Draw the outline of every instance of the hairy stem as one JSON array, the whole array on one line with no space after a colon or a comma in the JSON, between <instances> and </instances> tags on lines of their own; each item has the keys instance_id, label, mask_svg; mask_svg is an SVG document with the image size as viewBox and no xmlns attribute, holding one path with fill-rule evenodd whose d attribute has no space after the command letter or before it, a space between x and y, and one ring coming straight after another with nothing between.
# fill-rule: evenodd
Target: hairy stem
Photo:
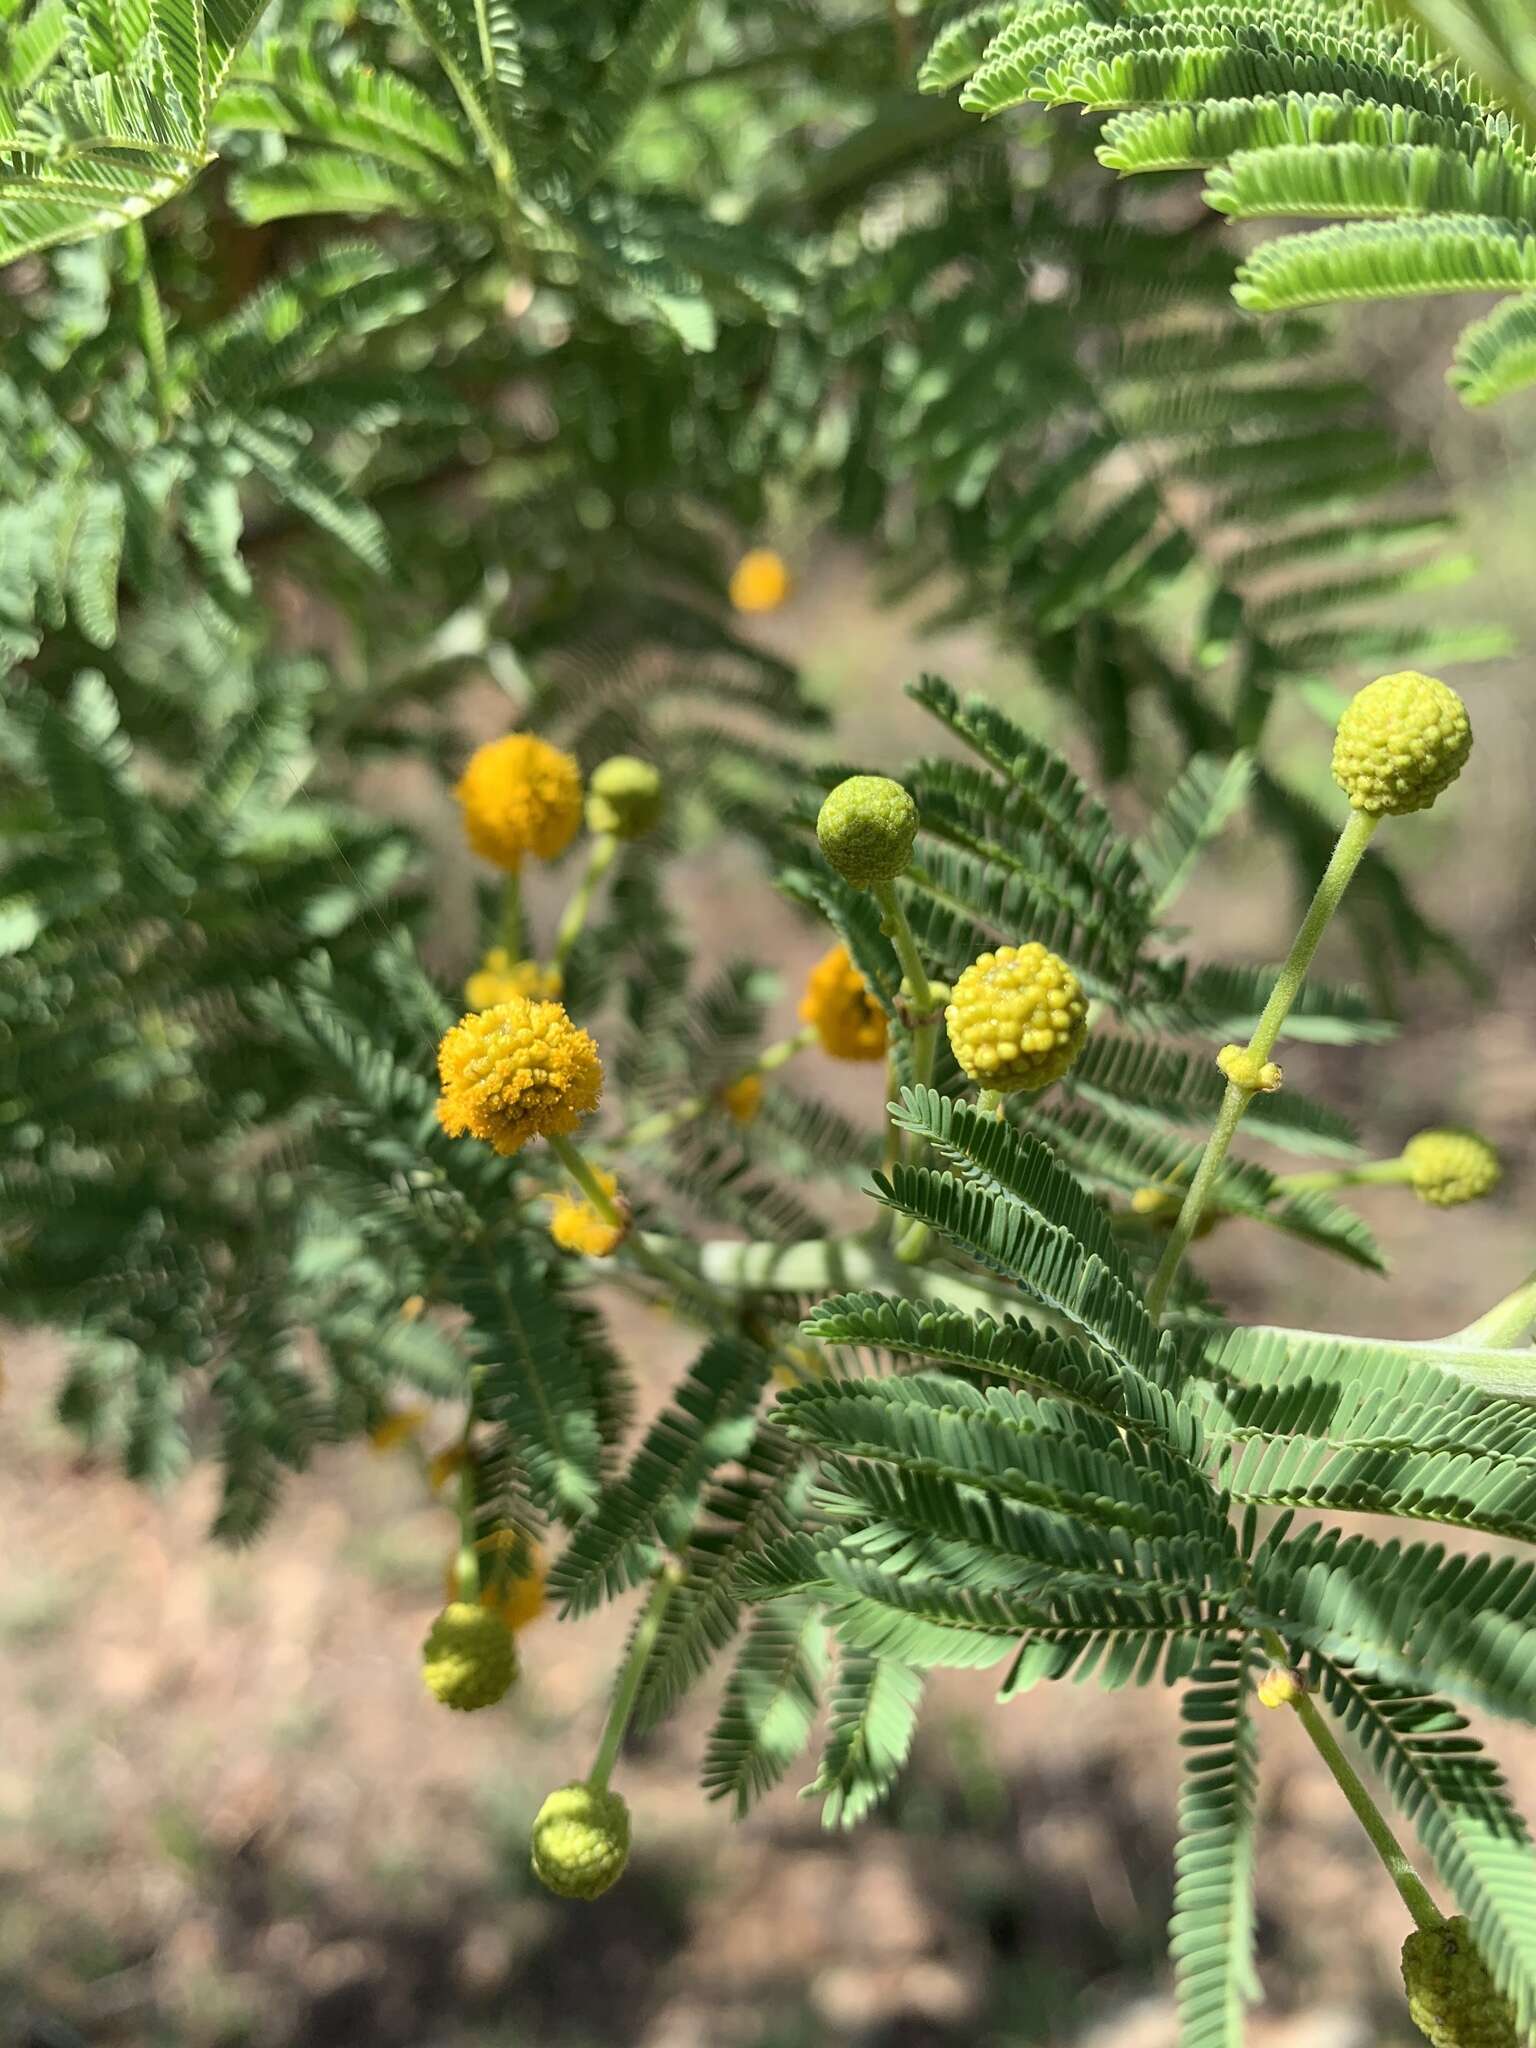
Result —
<instances>
[{"instance_id":1,"label":"hairy stem","mask_svg":"<svg viewBox=\"0 0 1536 2048\"><path fill-rule=\"evenodd\" d=\"M1341 1789L1418 1928L1433 1929L1443 1925L1443 1918L1384 1814L1377 1805L1311 1696L1302 1690L1292 1704L1311 1741ZM1278 1635L1265 1630L1263 1638L1266 1649L1282 1665L1290 1664L1289 1650Z\"/></svg>"},{"instance_id":2,"label":"hairy stem","mask_svg":"<svg viewBox=\"0 0 1536 2048\"><path fill-rule=\"evenodd\" d=\"M1253 1062L1267 1063L1328 924L1335 914L1367 848L1379 820L1370 814L1352 810L1246 1049ZM1195 1232L1253 1090L1234 1081L1229 1081L1211 1134L1182 1205L1147 1297L1147 1307L1154 1320L1161 1314L1185 1252Z\"/></svg>"},{"instance_id":3,"label":"hairy stem","mask_svg":"<svg viewBox=\"0 0 1536 2048\"><path fill-rule=\"evenodd\" d=\"M656 1642L668 1602L685 1577L683 1567L670 1559L657 1573L621 1671L595 1759L586 1782L600 1790L606 1789L620 1751L644 1676L646 1665Z\"/></svg>"},{"instance_id":4,"label":"hairy stem","mask_svg":"<svg viewBox=\"0 0 1536 2048\"><path fill-rule=\"evenodd\" d=\"M571 953L584 928L597 888L613 863L619 848L619 841L612 834L600 834L595 841L582 878L565 909L558 926L552 964L562 972Z\"/></svg>"}]
</instances>

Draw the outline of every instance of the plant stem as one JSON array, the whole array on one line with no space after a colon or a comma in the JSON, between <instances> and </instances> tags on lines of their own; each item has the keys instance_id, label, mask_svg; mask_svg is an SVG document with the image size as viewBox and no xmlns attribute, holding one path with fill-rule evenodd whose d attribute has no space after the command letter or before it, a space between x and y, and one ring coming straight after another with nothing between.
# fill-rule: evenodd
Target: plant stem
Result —
<instances>
[{"instance_id":1,"label":"plant stem","mask_svg":"<svg viewBox=\"0 0 1536 2048\"><path fill-rule=\"evenodd\" d=\"M1337 910L1380 821L1369 813L1352 810L1245 1051L1260 1065L1268 1061L1328 923ZM1211 1135L1187 1192L1147 1297L1147 1309L1154 1320L1162 1313L1175 1276L1218 1177L1234 1135L1254 1091L1229 1080Z\"/></svg>"},{"instance_id":2,"label":"plant stem","mask_svg":"<svg viewBox=\"0 0 1536 2048\"><path fill-rule=\"evenodd\" d=\"M162 432L170 425L173 413L165 320L146 234L141 220L128 223L123 230L128 260L126 274L136 289L139 334L158 420Z\"/></svg>"},{"instance_id":3,"label":"plant stem","mask_svg":"<svg viewBox=\"0 0 1536 2048\"><path fill-rule=\"evenodd\" d=\"M469 1426L466 1422L463 1463L460 1470L458 1494L459 1546L455 1562L455 1589L459 1600L472 1605L478 1601L480 1593L480 1574L475 1532L475 1480L473 1460L469 1455L468 1442Z\"/></svg>"},{"instance_id":4,"label":"plant stem","mask_svg":"<svg viewBox=\"0 0 1536 2048\"><path fill-rule=\"evenodd\" d=\"M914 1086L928 1086L932 1076L939 1020L936 1000L910 924L899 902L893 881L873 884L871 891L882 912L884 930L893 942L909 992L911 1011L917 1020L911 1027L911 1060ZM893 1224L893 1242L903 1263L917 1263L923 1256L931 1236L928 1225L918 1222L909 1223L898 1215ZM921 1158L923 1146L915 1140L911 1149L914 1162Z\"/></svg>"},{"instance_id":5,"label":"plant stem","mask_svg":"<svg viewBox=\"0 0 1536 2048\"><path fill-rule=\"evenodd\" d=\"M615 1147L634 1148L653 1143L717 1106L718 1094L699 1093L667 1110L658 1112L613 1140ZM764 1050L751 1065L733 1078L731 1085L755 1075L764 1075L777 1070L803 1051L816 1043L817 1035L814 1026L807 1026L792 1037L773 1043Z\"/></svg>"},{"instance_id":6,"label":"plant stem","mask_svg":"<svg viewBox=\"0 0 1536 2048\"><path fill-rule=\"evenodd\" d=\"M1273 1184L1276 1192L1285 1195L1331 1191L1354 1186L1404 1184L1409 1180L1410 1170L1401 1157L1335 1169L1325 1169L1277 1176Z\"/></svg>"},{"instance_id":7,"label":"plant stem","mask_svg":"<svg viewBox=\"0 0 1536 2048\"><path fill-rule=\"evenodd\" d=\"M498 940L514 963L521 959L524 940L524 924L522 904L520 870L514 869L508 872L503 885L498 926Z\"/></svg>"},{"instance_id":8,"label":"plant stem","mask_svg":"<svg viewBox=\"0 0 1536 2048\"><path fill-rule=\"evenodd\" d=\"M612 834L600 834L595 840L582 879L566 907L558 927L553 958L553 966L561 973L585 925L596 890L616 857L619 842Z\"/></svg>"},{"instance_id":9,"label":"plant stem","mask_svg":"<svg viewBox=\"0 0 1536 2048\"><path fill-rule=\"evenodd\" d=\"M686 1573L680 1565L670 1559L657 1573L623 1665L593 1765L586 1782L598 1790L606 1789L620 1750L644 1676L646 1664L655 1645L665 1610L674 1590L682 1583Z\"/></svg>"},{"instance_id":10,"label":"plant stem","mask_svg":"<svg viewBox=\"0 0 1536 2048\"><path fill-rule=\"evenodd\" d=\"M615 1228L624 1229L624 1219L615 1202L590 1164L567 1136L550 1134L547 1141L565 1170L576 1183L604 1223Z\"/></svg>"},{"instance_id":11,"label":"plant stem","mask_svg":"<svg viewBox=\"0 0 1536 2048\"><path fill-rule=\"evenodd\" d=\"M1418 1928L1428 1930L1444 1925L1443 1918L1384 1814L1377 1805L1310 1695L1303 1690L1291 1704L1312 1742L1341 1789ZM1290 1654L1280 1636L1265 1630L1262 1639L1268 1652L1282 1665L1290 1665Z\"/></svg>"},{"instance_id":12,"label":"plant stem","mask_svg":"<svg viewBox=\"0 0 1536 2048\"><path fill-rule=\"evenodd\" d=\"M1443 1341L1452 1345L1487 1348L1514 1347L1529 1338L1536 1323L1536 1275L1533 1275L1475 1320ZM1536 1380L1536 1369L1531 1376Z\"/></svg>"}]
</instances>

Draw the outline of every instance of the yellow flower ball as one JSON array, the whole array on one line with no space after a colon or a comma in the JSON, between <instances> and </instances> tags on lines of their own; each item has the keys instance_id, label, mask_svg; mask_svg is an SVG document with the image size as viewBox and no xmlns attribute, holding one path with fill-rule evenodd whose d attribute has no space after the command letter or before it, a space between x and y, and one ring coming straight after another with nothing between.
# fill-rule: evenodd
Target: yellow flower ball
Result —
<instances>
[{"instance_id":1,"label":"yellow flower ball","mask_svg":"<svg viewBox=\"0 0 1536 2048\"><path fill-rule=\"evenodd\" d=\"M1421 1131L1404 1146L1402 1158L1409 1170L1409 1183L1421 1200L1435 1206L1455 1206L1487 1196L1498 1184L1502 1170L1498 1155L1488 1142L1473 1132L1450 1129Z\"/></svg>"},{"instance_id":2,"label":"yellow flower ball","mask_svg":"<svg viewBox=\"0 0 1536 2048\"><path fill-rule=\"evenodd\" d=\"M746 613L760 613L777 609L790 593L791 581L787 565L777 552L768 548L754 548L745 553L737 563L730 580L729 595L734 609Z\"/></svg>"},{"instance_id":3,"label":"yellow flower ball","mask_svg":"<svg viewBox=\"0 0 1536 2048\"><path fill-rule=\"evenodd\" d=\"M387 1414L369 1433L369 1442L375 1451L382 1454L394 1451L409 1443L418 1435L428 1419L428 1411L425 1406L415 1405L395 1410Z\"/></svg>"},{"instance_id":4,"label":"yellow flower ball","mask_svg":"<svg viewBox=\"0 0 1536 2048\"><path fill-rule=\"evenodd\" d=\"M587 1032L574 1025L561 1004L515 998L467 1016L445 1034L437 1056L442 1089L436 1111L443 1129L453 1136L470 1135L489 1143L500 1154L508 1157L535 1136L568 1135L599 1106L604 1075L596 1044Z\"/></svg>"},{"instance_id":5,"label":"yellow flower ball","mask_svg":"<svg viewBox=\"0 0 1536 2048\"><path fill-rule=\"evenodd\" d=\"M484 1010L518 996L543 1000L557 1000L562 992L563 978L559 970L528 959L514 961L506 948L496 947L486 953L478 970L469 976L465 984L465 999L473 1010Z\"/></svg>"},{"instance_id":6,"label":"yellow flower ball","mask_svg":"<svg viewBox=\"0 0 1536 2048\"><path fill-rule=\"evenodd\" d=\"M630 1854L630 1816L624 1799L613 1791L578 1782L549 1794L534 1821L531 1849L532 1869L547 1889L568 1898L595 1899L621 1876Z\"/></svg>"},{"instance_id":7,"label":"yellow flower ball","mask_svg":"<svg viewBox=\"0 0 1536 2048\"><path fill-rule=\"evenodd\" d=\"M721 1104L733 1121L741 1125L750 1124L759 1113L764 1093L764 1085L761 1075L747 1072L721 1091Z\"/></svg>"},{"instance_id":8,"label":"yellow flower ball","mask_svg":"<svg viewBox=\"0 0 1536 2048\"><path fill-rule=\"evenodd\" d=\"M1275 1709L1294 1704L1304 1696L1306 1689L1300 1677L1294 1670L1272 1665L1260 1679L1255 1689L1257 1701L1266 1708Z\"/></svg>"},{"instance_id":9,"label":"yellow flower ball","mask_svg":"<svg viewBox=\"0 0 1536 2048\"><path fill-rule=\"evenodd\" d=\"M626 1233L623 1224L613 1225L603 1218L592 1203L562 1189L548 1198L551 1204L550 1235L557 1246L564 1250L596 1258L606 1258L618 1247ZM617 1197L618 1185L615 1175L600 1168L593 1168L595 1176L609 1198Z\"/></svg>"},{"instance_id":10,"label":"yellow flower ball","mask_svg":"<svg viewBox=\"0 0 1536 2048\"><path fill-rule=\"evenodd\" d=\"M856 1061L873 1061L884 1057L887 1040L886 1014L873 997L842 943L830 949L811 971L800 1007L801 1020L813 1026L823 1049L835 1058Z\"/></svg>"},{"instance_id":11,"label":"yellow flower ball","mask_svg":"<svg viewBox=\"0 0 1536 2048\"><path fill-rule=\"evenodd\" d=\"M945 1016L950 1044L959 1067L975 1084L994 1091L1037 1090L1062 1076L1078 1058L1086 1038L1087 1001L1069 965L1036 941L1020 947L1004 947L982 954L957 980Z\"/></svg>"},{"instance_id":12,"label":"yellow flower ball","mask_svg":"<svg viewBox=\"0 0 1536 2048\"><path fill-rule=\"evenodd\" d=\"M526 854L548 861L563 852L579 829L582 817L582 780L576 760L531 734L515 733L476 749L456 787L469 844L476 853L503 870L516 872Z\"/></svg>"},{"instance_id":13,"label":"yellow flower ball","mask_svg":"<svg viewBox=\"0 0 1536 2048\"><path fill-rule=\"evenodd\" d=\"M1339 721L1332 758L1332 773L1354 809L1375 815L1403 815L1429 807L1461 771L1471 751L1472 735L1464 702L1446 683L1411 670L1377 679L1356 693Z\"/></svg>"},{"instance_id":14,"label":"yellow flower ball","mask_svg":"<svg viewBox=\"0 0 1536 2048\"><path fill-rule=\"evenodd\" d=\"M517 1675L517 1659L512 1634L500 1617L481 1606L456 1601L449 1604L435 1619L422 1648L423 1681L436 1699L456 1711L472 1711L497 1703L511 1687Z\"/></svg>"}]
</instances>

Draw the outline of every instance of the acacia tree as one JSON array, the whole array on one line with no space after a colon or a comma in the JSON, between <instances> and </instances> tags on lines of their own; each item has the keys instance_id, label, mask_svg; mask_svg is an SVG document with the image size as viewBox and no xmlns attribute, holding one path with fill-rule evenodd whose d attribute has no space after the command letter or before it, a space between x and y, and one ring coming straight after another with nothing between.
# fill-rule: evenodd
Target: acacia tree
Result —
<instances>
[{"instance_id":1,"label":"acacia tree","mask_svg":"<svg viewBox=\"0 0 1536 2048\"><path fill-rule=\"evenodd\" d=\"M1345 829L1270 756L1276 698L1502 644L1415 620L1414 598L1466 572L1427 466L1292 305L1461 280L1524 282L1522 46L1490 4L1459 68L1379 4L988 6L937 27L917 96L918 25L899 10L518 0L330 6L32 0L2 44L0 575L4 808L0 1261L6 1310L69 1332L68 1420L157 1483L209 1447L222 1464L221 1540L255 1537L294 1470L350 1437L408 1438L403 1389L450 1405L458 1536L423 1675L450 1707L490 1707L516 1680L515 1626L547 1595L572 1615L646 1587L597 1758L540 1816L534 1866L559 1889L591 1896L623 1869L630 1820L611 1782L626 1730L656 1721L731 1653L703 1782L739 1812L793 1768L830 1697L817 1783L833 1825L868 1813L902 1768L930 1666L1006 1666L1005 1697L1047 1680L1184 1687L1187 1741L1173 1944L1187 2042L1234 2042L1251 1985L1257 1702L1297 1713L1374 1842L1415 1926L1404 1957L1414 2015L1438 2042L1525 2039L1536 2014L1536 1882L1526 1830L1459 1707L1532 1718L1536 1575L1521 1558L1339 1534L1330 1510L1406 1518L1531 1542L1529 1287L1447 1339L1403 1344L1229 1324L1185 1256L1211 1222L1238 1216L1374 1270L1383 1255L1341 1192L1387 1180L1441 1204L1486 1194L1498 1165L1475 1135L1432 1131L1378 1160L1337 1112L1281 1085L1280 1040L1385 1041L1393 976L1456 950L1411 902L1375 827L1444 793L1470 744L1460 699L1411 668L1351 699L1333 754ZM1072 708L1137 835L1014 718L925 677L912 691L944 746L890 781L806 758L824 715L740 618L783 594L775 537L814 517L863 540L891 589L985 624ZM698 960L668 888L671 855L722 829L746 836L828 942L793 1038L766 1046L761 962ZM1309 907L1280 970L1213 963L1170 922L1201 853L1244 805L1291 857ZM422 849L354 801L361 769L406 756L453 781L485 879L474 955L432 971ZM1178 195L1104 181L1076 124L975 121L1029 100L1121 107L1098 152L1122 170L1205 164L1225 209L1401 215L1268 244L1240 267ZM594 1283L663 1302L701 1332L698 1355L639 1438ZM868 1129L791 1076L818 1057L886 1062L888 1111ZM1479 399L1517 381L1525 300L1466 341L1457 377ZM1309 975L1322 929L1341 908L1363 940L1372 997ZM459 685L490 675L515 729L463 761ZM556 927L536 928L520 877L581 847ZM1446 1919L1358 1772L1365 1763L1416 1831L1453 1918ZM852 1184L875 1198L866 1228L831 1232L825 1199ZM1282 1175L1233 1150L1244 1133L1318 1162Z\"/></svg>"}]
</instances>

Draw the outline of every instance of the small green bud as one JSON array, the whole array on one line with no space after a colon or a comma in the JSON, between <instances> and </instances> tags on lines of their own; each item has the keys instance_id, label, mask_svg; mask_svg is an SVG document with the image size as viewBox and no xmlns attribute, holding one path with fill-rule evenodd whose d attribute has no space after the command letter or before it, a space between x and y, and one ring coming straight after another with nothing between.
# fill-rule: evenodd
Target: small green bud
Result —
<instances>
[{"instance_id":1,"label":"small green bud","mask_svg":"<svg viewBox=\"0 0 1536 2048\"><path fill-rule=\"evenodd\" d=\"M817 819L817 838L826 860L845 880L860 888L895 879L909 867L919 816L913 797L897 782L882 776L860 775L845 779L826 797Z\"/></svg>"},{"instance_id":2,"label":"small green bud","mask_svg":"<svg viewBox=\"0 0 1536 2048\"><path fill-rule=\"evenodd\" d=\"M602 762L588 780L585 812L587 825L591 831L621 839L638 839L654 827L660 815L663 799L661 774L653 765L631 756L620 755Z\"/></svg>"},{"instance_id":3,"label":"small green bud","mask_svg":"<svg viewBox=\"0 0 1536 2048\"><path fill-rule=\"evenodd\" d=\"M1377 679L1357 692L1339 721L1332 758L1332 773L1354 809L1375 815L1402 815L1429 807L1458 776L1471 751L1472 735L1464 702L1446 683L1411 670Z\"/></svg>"},{"instance_id":4,"label":"small green bud","mask_svg":"<svg viewBox=\"0 0 1536 2048\"><path fill-rule=\"evenodd\" d=\"M422 1648L423 1678L429 1691L444 1705L459 1711L471 1711L497 1703L507 1692L517 1677L517 1658L513 1636L500 1615L479 1605L454 1601L435 1618Z\"/></svg>"},{"instance_id":5,"label":"small green bud","mask_svg":"<svg viewBox=\"0 0 1536 2048\"><path fill-rule=\"evenodd\" d=\"M1454 1206L1481 1198L1492 1191L1502 1176L1498 1154L1488 1142L1473 1132L1448 1129L1421 1131L1406 1144L1401 1157L1409 1170L1409 1183L1422 1201L1435 1206Z\"/></svg>"},{"instance_id":6,"label":"small green bud","mask_svg":"<svg viewBox=\"0 0 1536 2048\"><path fill-rule=\"evenodd\" d=\"M1414 1931L1404 1943L1400 1961L1412 2019L1434 2048L1521 2048L1521 2038L1511 2010L1495 1986L1473 1942L1467 1918L1457 1916L1437 1928Z\"/></svg>"},{"instance_id":7,"label":"small green bud","mask_svg":"<svg viewBox=\"0 0 1536 2048\"><path fill-rule=\"evenodd\" d=\"M620 1794L578 1781L548 1795L533 1823L531 1851L532 1869L544 1887L565 1898L594 1899L616 1882L626 1867L630 1850L630 1815Z\"/></svg>"}]
</instances>

